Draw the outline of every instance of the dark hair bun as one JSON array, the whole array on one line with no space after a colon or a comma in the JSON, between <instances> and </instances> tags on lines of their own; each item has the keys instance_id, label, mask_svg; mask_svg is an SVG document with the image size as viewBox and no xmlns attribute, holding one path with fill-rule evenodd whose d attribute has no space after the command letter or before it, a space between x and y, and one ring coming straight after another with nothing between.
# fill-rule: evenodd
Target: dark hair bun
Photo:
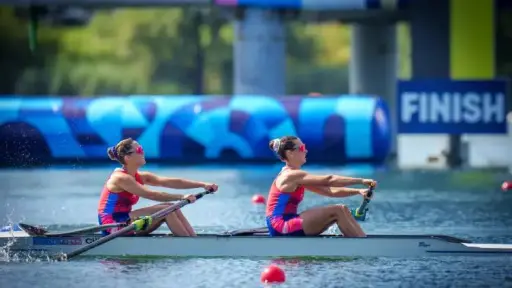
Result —
<instances>
[{"instance_id":1,"label":"dark hair bun","mask_svg":"<svg viewBox=\"0 0 512 288\"><path fill-rule=\"evenodd\" d=\"M278 153L281 143L281 139L277 138L269 142L269 148L276 153Z\"/></svg>"},{"instance_id":2,"label":"dark hair bun","mask_svg":"<svg viewBox=\"0 0 512 288\"><path fill-rule=\"evenodd\" d=\"M275 139L273 141L272 139L269 143L269 149L273 151L274 151L274 147Z\"/></svg>"},{"instance_id":3,"label":"dark hair bun","mask_svg":"<svg viewBox=\"0 0 512 288\"><path fill-rule=\"evenodd\" d=\"M117 159L115 155L114 149L116 148L114 147L110 147L107 149L107 153L110 160L117 161Z\"/></svg>"}]
</instances>

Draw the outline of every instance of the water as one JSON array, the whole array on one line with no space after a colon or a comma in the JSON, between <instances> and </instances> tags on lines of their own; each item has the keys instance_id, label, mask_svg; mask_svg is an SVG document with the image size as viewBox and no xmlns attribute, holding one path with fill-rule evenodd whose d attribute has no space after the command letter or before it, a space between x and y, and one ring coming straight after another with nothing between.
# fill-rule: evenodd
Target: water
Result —
<instances>
[{"instance_id":1,"label":"water","mask_svg":"<svg viewBox=\"0 0 512 288\"><path fill-rule=\"evenodd\" d=\"M283 287L512 287L512 256L495 258L475 257L445 257L422 259L349 259L337 261L313 260L235 259L106 259L77 258L69 262L55 263L0 259L0 287L146 287L263 287L259 279L261 271L270 263L277 263L286 271L287 280ZM466 238L476 242L512 243L512 193L502 193L498 187L508 175L488 172L413 172L379 171L363 166L349 168L333 167L308 167L316 173L334 173L376 178L380 183L370 207L371 213L362 227L369 233L440 233ZM69 167L56 167L51 169L11 170L0 170L1 191L0 196L0 224L22 221L27 223L46 225L62 229L89 224L96 224L96 206L101 187L112 167L74 169ZM250 197L257 193L266 194L273 177L280 167L276 166L254 166L218 167L212 166L175 168L151 166L145 168L162 175L190 178L219 184L219 193L210 195L182 209L198 232L219 232L235 229L264 226L264 207L251 204ZM343 202L352 206L360 205L361 197L330 199L307 193L302 209L324 204ZM142 200L136 208L149 205L151 201Z\"/></svg>"}]
</instances>

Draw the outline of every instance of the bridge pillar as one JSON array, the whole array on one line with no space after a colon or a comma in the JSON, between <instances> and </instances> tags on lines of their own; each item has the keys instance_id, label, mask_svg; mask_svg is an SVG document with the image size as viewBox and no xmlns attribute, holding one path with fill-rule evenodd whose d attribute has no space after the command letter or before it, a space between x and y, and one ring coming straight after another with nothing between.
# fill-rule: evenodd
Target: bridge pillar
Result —
<instances>
[{"instance_id":1,"label":"bridge pillar","mask_svg":"<svg viewBox=\"0 0 512 288\"><path fill-rule=\"evenodd\" d=\"M450 78L450 1L440 0L419 0L411 2L409 24L410 28L412 73L411 78L416 79L423 79L436 78L443 79ZM450 160L451 155L458 155L457 139L452 138L444 134L399 134L397 138L397 160L399 168L420 168L443 169L449 166L450 162L456 159Z\"/></svg>"},{"instance_id":2,"label":"bridge pillar","mask_svg":"<svg viewBox=\"0 0 512 288\"><path fill-rule=\"evenodd\" d=\"M283 95L286 93L286 79L285 70L286 66L285 41L285 29L280 15L276 11L253 8L249 8L243 11L242 16L236 19L234 25L235 29L234 54L234 94L250 94Z\"/></svg>"},{"instance_id":3,"label":"bridge pillar","mask_svg":"<svg viewBox=\"0 0 512 288\"><path fill-rule=\"evenodd\" d=\"M392 126L392 155L396 150L395 146L396 130L395 104L396 92L396 83L398 71L398 57L396 33L396 24L358 23L351 26L351 52L349 76L349 92L355 94L364 94L377 95L383 98L389 106Z\"/></svg>"}]
</instances>

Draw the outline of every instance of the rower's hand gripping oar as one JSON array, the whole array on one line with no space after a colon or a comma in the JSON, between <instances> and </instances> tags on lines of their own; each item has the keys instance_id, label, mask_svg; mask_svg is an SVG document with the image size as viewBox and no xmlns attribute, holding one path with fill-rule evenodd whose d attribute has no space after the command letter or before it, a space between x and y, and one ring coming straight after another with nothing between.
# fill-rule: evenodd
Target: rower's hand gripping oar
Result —
<instances>
[{"instance_id":1,"label":"rower's hand gripping oar","mask_svg":"<svg viewBox=\"0 0 512 288\"><path fill-rule=\"evenodd\" d=\"M364 221L366 217L366 213L369 209L367 207L371 200L372 194L373 196L373 191L375 187L376 186L372 184L369 188L367 193L367 197L366 197L358 208L354 209L352 214L355 219L360 221Z\"/></svg>"},{"instance_id":2,"label":"rower's hand gripping oar","mask_svg":"<svg viewBox=\"0 0 512 288\"><path fill-rule=\"evenodd\" d=\"M61 261L66 260L79 255L102 244L106 243L116 238L132 231L139 231L143 230L151 225L153 219L157 219L162 218L175 211L190 203L190 200L186 199L181 201L163 209L149 216L145 216L135 220L124 228L106 236L101 238L94 242L80 248L67 254L61 254L57 256L55 260ZM194 195L197 200L208 194L215 193L212 191L205 191Z\"/></svg>"}]
</instances>

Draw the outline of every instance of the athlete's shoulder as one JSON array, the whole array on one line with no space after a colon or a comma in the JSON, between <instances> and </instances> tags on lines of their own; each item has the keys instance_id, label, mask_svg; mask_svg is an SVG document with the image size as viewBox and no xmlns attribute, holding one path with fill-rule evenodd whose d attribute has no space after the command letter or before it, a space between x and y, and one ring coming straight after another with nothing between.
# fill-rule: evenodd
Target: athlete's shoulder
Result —
<instances>
[{"instance_id":1,"label":"athlete's shoulder","mask_svg":"<svg viewBox=\"0 0 512 288\"><path fill-rule=\"evenodd\" d=\"M148 171L140 171L140 169L137 173L139 176L144 177L154 177L157 176L153 173Z\"/></svg>"},{"instance_id":2,"label":"athlete's shoulder","mask_svg":"<svg viewBox=\"0 0 512 288\"><path fill-rule=\"evenodd\" d=\"M118 168L114 170L111 175L110 180L115 182L120 181L124 181L128 180L132 178L129 174L124 171L124 170Z\"/></svg>"},{"instance_id":3,"label":"athlete's shoulder","mask_svg":"<svg viewBox=\"0 0 512 288\"><path fill-rule=\"evenodd\" d=\"M280 176L279 183L283 185L295 185L295 183L299 181L306 175L307 175L307 172L301 170L295 169L287 169L282 172L279 176Z\"/></svg>"},{"instance_id":4,"label":"athlete's shoulder","mask_svg":"<svg viewBox=\"0 0 512 288\"><path fill-rule=\"evenodd\" d=\"M307 175L308 173L305 171L298 169L291 169L283 171L282 176L288 179L295 179L303 177Z\"/></svg>"}]
</instances>

